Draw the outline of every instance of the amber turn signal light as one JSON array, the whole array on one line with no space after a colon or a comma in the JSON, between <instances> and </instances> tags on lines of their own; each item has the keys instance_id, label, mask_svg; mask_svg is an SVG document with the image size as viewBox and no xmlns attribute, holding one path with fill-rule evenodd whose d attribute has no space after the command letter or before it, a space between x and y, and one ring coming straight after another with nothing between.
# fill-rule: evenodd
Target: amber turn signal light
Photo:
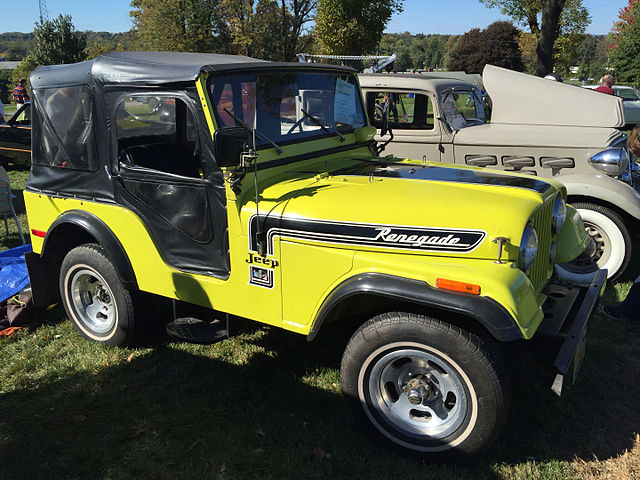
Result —
<instances>
[{"instance_id":1,"label":"amber turn signal light","mask_svg":"<svg viewBox=\"0 0 640 480\"><path fill-rule=\"evenodd\" d=\"M460 292L467 293L475 295L479 295L481 290L480 286L473 284L440 278L436 278L436 286L443 289Z\"/></svg>"}]
</instances>

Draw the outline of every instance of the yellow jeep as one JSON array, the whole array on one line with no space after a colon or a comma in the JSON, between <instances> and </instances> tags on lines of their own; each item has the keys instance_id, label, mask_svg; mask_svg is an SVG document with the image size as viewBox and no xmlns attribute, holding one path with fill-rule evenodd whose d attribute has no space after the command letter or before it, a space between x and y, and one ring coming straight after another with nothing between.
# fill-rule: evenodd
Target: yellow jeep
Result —
<instances>
[{"instance_id":1,"label":"yellow jeep","mask_svg":"<svg viewBox=\"0 0 640 480\"><path fill-rule=\"evenodd\" d=\"M62 303L75 326L87 339L113 345L130 344L143 335L146 310L138 305L140 297L166 298L212 309L211 318L232 315L291 330L313 339L336 323L366 316L370 320L356 325L342 357L341 376L342 390L377 431L395 444L426 455L474 454L494 438L507 417L508 373L500 348L505 343L544 337L546 345L556 345L554 392L574 380L583 357L586 326L605 283L606 271L598 271L587 285L567 285L554 272L555 263L570 261L584 251L590 240L576 211L565 203L566 189L553 180L473 168L379 156L353 69L318 64L276 63L235 56L187 53L113 52L79 64L40 67L31 74L33 93L33 159L25 199L34 252L27 259L36 305ZM164 318L173 325L181 319Z\"/></svg>"}]
</instances>

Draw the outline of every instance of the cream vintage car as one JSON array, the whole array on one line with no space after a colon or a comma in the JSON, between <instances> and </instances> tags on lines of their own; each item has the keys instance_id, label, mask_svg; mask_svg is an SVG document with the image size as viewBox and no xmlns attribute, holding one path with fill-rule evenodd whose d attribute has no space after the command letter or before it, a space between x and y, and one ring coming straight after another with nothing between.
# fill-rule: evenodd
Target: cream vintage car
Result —
<instances>
[{"instance_id":1,"label":"cream vintage car","mask_svg":"<svg viewBox=\"0 0 640 480\"><path fill-rule=\"evenodd\" d=\"M631 255L631 237L638 228L640 217L640 180L634 173L637 166L629 154L626 135L617 129L624 125L622 101L619 97L597 94L585 89L487 65L483 73L484 87L492 102L491 121L487 120L480 90L473 84L453 79L423 78L419 75L389 74L361 74L359 79L365 98L368 114L378 129L377 141L383 143L386 152L410 158L507 170L543 177L554 177L566 186L569 200L581 213L586 229L597 245L589 259L585 257L569 265L563 265L563 274L580 281L593 266L592 259L601 268L607 268L610 280L616 278L627 268ZM388 126L394 133L381 135L383 111L388 111Z\"/></svg>"}]
</instances>

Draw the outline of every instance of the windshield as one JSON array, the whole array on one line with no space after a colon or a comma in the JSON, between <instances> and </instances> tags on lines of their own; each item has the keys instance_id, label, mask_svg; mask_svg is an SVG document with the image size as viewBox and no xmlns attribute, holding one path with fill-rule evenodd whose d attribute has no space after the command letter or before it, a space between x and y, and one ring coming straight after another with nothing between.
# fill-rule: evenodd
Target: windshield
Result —
<instances>
[{"instance_id":1,"label":"windshield","mask_svg":"<svg viewBox=\"0 0 640 480\"><path fill-rule=\"evenodd\" d=\"M636 90L634 89L628 88L630 89L616 89L615 94L620 97L625 101L635 101L640 100L640 99Z\"/></svg>"},{"instance_id":2,"label":"windshield","mask_svg":"<svg viewBox=\"0 0 640 480\"><path fill-rule=\"evenodd\" d=\"M444 117L452 131L456 131L469 126L480 125L486 123L486 119L483 105L481 99L472 91L456 91L444 92L442 99L442 108Z\"/></svg>"},{"instance_id":3,"label":"windshield","mask_svg":"<svg viewBox=\"0 0 640 480\"><path fill-rule=\"evenodd\" d=\"M264 73L221 77L215 76L209 79L208 90L213 106L218 128L238 126L238 120L257 130L261 135L278 144L283 144L305 138L337 135L336 132L346 132L365 125L365 115L355 77L349 74L327 73L298 73L266 72ZM256 137L257 146L269 144L266 139Z\"/></svg>"}]
</instances>

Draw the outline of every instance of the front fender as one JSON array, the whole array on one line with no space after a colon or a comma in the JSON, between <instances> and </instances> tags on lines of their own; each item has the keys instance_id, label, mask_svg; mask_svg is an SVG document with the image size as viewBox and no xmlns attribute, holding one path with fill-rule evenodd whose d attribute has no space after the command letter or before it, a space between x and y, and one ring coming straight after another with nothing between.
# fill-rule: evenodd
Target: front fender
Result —
<instances>
[{"instance_id":1,"label":"front fender","mask_svg":"<svg viewBox=\"0 0 640 480\"><path fill-rule=\"evenodd\" d=\"M601 174L594 175L580 174L563 174L554 178L563 183L567 190L568 197L576 196L585 197L590 197L596 200L602 200L618 207L625 212L636 219L640 220L640 194L630 185L614 178Z\"/></svg>"},{"instance_id":2,"label":"front fender","mask_svg":"<svg viewBox=\"0 0 640 480\"><path fill-rule=\"evenodd\" d=\"M513 318L501 305L490 298L435 289L422 281L378 273L361 273L342 282L327 296L317 314L307 338L310 341L314 339L322 325L331 312L339 303L357 294L368 294L437 308L465 315L475 319L481 324L499 341L512 341L522 338L522 334Z\"/></svg>"}]
</instances>

